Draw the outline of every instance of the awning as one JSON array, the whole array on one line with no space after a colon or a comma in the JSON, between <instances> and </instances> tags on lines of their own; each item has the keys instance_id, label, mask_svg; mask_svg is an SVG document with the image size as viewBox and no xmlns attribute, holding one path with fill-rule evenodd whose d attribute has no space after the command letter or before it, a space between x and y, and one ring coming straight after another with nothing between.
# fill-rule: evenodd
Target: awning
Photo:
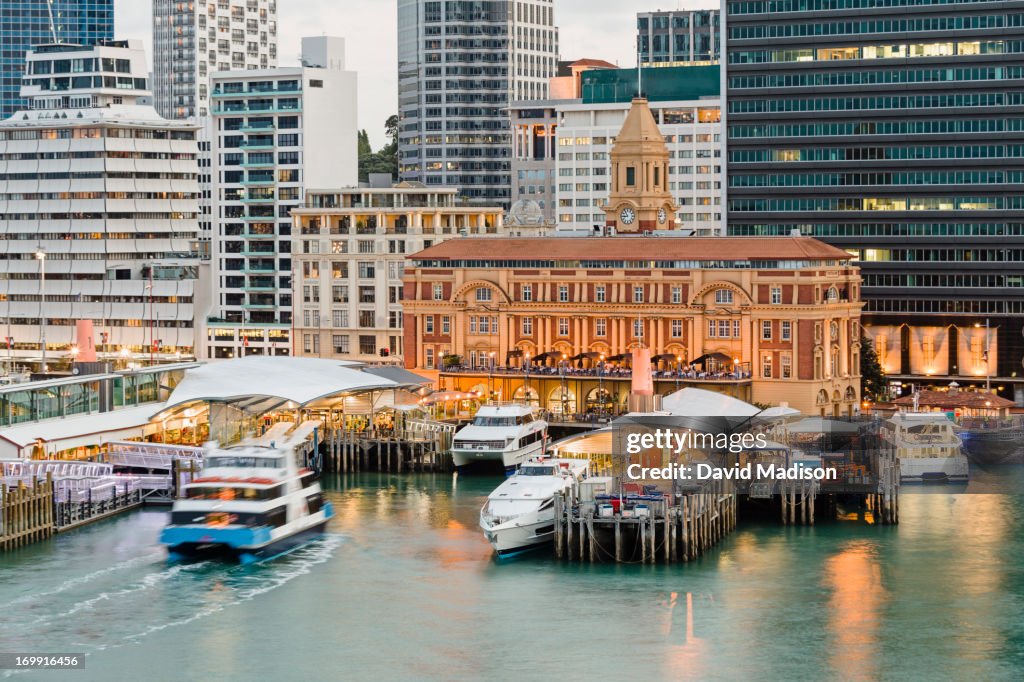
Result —
<instances>
[{"instance_id":1,"label":"awning","mask_svg":"<svg viewBox=\"0 0 1024 682\"><path fill-rule=\"evenodd\" d=\"M513 358L518 358L523 356L523 350L519 349L514 349L507 352L506 356L506 360Z\"/></svg>"},{"instance_id":2,"label":"awning","mask_svg":"<svg viewBox=\"0 0 1024 682\"><path fill-rule=\"evenodd\" d=\"M663 361L678 361L679 355L668 353L663 353L653 356L651 359L652 362Z\"/></svg>"},{"instance_id":3,"label":"awning","mask_svg":"<svg viewBox=\"0 0 1024 682\"><path fill-rule=\"evenodd\" d=\"M552 358L560 359L563 354L562 352L552 350L541 353L537 355L533 358L533 362L542 362L546 361L549 357Z\"/></svg>"},{"instance_id":4,"label":"awning","mask_svg":"<svg viewBox=\"0 0 1024 682\"><path fill-rule=\"evenodd\" d=\"M586 359L596 359L600 358L602 354L598 352L582 352L569 358L569 360L576 361Z\"/></svg>"},{"instance_id":5,"label":"awning","mask_svg":"<svg viewBox=\"0 0 1024 682\"><path fill-rule=\"evenodd\" d=\"M609 357L605 359L610 362L619 362L625 360L632 360L632 353L624 353L622 354L618 354Z\"/></svg>"},{"instance_id":6,"label":"awning","mask_svg":"<svg viewBox=\"0 0 1024 682\"><path fill-rule=\"evenodd\" d=\"M704 366L709 361L715 362L721 364L732 364L734 359L720 352L715 352L702 355L689 364L692 364Z\"/></svg>"}]
</instances>

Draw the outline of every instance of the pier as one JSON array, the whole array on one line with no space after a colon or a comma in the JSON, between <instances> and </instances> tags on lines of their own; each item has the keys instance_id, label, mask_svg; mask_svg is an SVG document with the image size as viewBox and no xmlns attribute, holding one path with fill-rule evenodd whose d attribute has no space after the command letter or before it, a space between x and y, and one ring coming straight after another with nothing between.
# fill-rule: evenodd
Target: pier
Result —
<instances>
[{"instance_id":1,"label":"pier","mask_svg":"<svg viewBox=\"0 0 1024 682\"><path fill-rule=\"evenodd\" d=\"M456 428L454 424L428 420L404 420L400 428L385 430L374 429L359 431L336 428L328 429L323 446L325 470L340 473L365 471L388 472L449 472L453 470L450 448Z\"/></svg>"},{"instance_id":2,"label":"pier","mask_svg":"<svg viewBox=\"0 0 1024 682\"><path fill-rule=\"evenodd\" d=\"M563 494L555 497L555 556L559 559L592 563L606 561L621 563L677 563L695 560L735 529L737 520L737 497L730 483L715 481L703 486L695 486L670 493L648 490L641 494L612 495L606 493L589 496L586 492L590 486L581 486L579 495Z\"/></svg>"}]
</instances>

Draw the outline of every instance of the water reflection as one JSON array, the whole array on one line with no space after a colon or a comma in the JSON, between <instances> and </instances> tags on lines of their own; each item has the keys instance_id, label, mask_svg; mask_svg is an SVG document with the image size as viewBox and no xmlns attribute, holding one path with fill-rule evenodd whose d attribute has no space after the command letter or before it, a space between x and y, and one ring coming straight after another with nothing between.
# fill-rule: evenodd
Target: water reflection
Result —
<instances>
[{"instance_id":1,"label":"water reflection","mask_svg":"<svg viewBox=\"0 0 1024 682\"><path fill-rule=\"evenodd\" d=\"M848 542L839 553L827 559L824 566L823 584L830 592L828 625L830 637L829 659L832 672L843 679L877 679L879 675L878 665L879 661L880 623L887 598L875 543L867 540Z\"/></svg>"}]
</instances>

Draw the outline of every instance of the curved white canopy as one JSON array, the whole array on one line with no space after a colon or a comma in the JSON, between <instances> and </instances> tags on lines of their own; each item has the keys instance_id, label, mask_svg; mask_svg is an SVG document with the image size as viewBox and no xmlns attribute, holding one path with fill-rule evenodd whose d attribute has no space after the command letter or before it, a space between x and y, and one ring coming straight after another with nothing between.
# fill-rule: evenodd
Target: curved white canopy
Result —
<instances>
[{"instance_id":1,"label":"curved white canopy","mask_svg":"<svg viewBox=\"0 0 1024 682\"><path fill-rule=\"evenodd\" d=\"M699 417L749 417L758 414L761 410L756 406L725 394L696 388L688 387L664 397L662 403L662 408L674 416Z\"/></svg>"},{"instance_id":2,"label":"curved white canopy","mask_svg":"<svg viewBox=\"0 0 1024 682\"><path fill-rule=\"evenodd\" d=\"M198 402L230 402L242 407L290 402L301 407L319 399L349 395L368 391L402 388L413 386L365 371L359 363L313 358L278 356L250 356L242 358L210 362L188 371L171 395L163 412L186 404Z\"/></svg>"}]
</instances>

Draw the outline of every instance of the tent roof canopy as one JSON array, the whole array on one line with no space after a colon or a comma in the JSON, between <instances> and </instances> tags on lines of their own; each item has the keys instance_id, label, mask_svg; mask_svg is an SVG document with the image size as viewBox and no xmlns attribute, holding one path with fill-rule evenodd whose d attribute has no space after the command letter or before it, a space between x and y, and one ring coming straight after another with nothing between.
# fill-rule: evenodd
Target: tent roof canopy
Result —
<instances>
[{"instance_id":1,"label":"tent roof canopy","mask_svg":"<svg viewBox=\"0 0 1024 682\"><path fill-rule=\"evenodd\" d=\"M172 393L162 413L197 402L222 402L250 412L262 413L291 402L296 407L306 407L318 402L328 404L348 396L375 390L404 389L418 390L426 380L416 375L410 377L387 371L392 378L382 375L381 368L368 368L358 363L325 359L273 356L248 356L241 358L207 363L189 371Z\"/></svg>"}]
</instances>

